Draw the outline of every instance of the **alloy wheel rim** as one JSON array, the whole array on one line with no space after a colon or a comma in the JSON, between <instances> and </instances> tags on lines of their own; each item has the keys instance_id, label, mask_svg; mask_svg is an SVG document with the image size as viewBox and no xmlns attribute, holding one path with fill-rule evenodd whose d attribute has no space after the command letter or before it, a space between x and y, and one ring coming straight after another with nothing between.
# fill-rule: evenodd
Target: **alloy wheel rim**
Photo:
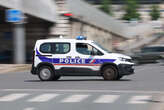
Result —
<instances>
[{"instance_id":1,"label":"alloy wheel rim","mask_svg":"<svg viewBox=\"0 0 164 110\"><path fill-rule=\"evenodd\" d=\"M51 71L49 69L45 68L41 70L40 74L41 78L45 80L49 79L50 75L51 75Z\"/></svg>"},{"instance_id":2,"label":"alloy wheel rim","mask_svg":"<svg viewBox=\"0 0 164 110\"><path fill-rule=\"evenodd\" d=\"M110 79L111 79L112 76L113 78L114 72L112 69L107 69L105 72L105 76Z\"/></svg>"}]
</instances>

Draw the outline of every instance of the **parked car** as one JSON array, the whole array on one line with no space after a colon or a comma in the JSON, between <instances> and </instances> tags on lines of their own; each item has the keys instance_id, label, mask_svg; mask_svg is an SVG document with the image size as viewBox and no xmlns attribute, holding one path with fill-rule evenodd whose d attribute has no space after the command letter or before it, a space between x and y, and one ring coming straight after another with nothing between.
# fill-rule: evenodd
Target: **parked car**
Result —
<instances>
[{"instance_id":1,"label":"parked car","mask_svg":"<svg viewBox=\"0 0 164 110\"><path fill-rule=\"evenodd\" d=\"M134 55L130 56L132 57L134 62L137 64L153 63L157 63L164 59L164 45L155 45L151 46L146 46L142 48L141 48L140 52L136 52L132 54Z\"/></svg>"}]
</instances>

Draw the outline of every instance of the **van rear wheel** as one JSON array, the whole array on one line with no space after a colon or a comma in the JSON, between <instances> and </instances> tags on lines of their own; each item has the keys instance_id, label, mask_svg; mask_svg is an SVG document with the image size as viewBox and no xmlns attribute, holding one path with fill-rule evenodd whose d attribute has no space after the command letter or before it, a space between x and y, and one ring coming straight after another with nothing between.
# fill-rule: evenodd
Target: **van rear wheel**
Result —
<instances>
[{"instance_id":1,"label":"van rear wheel","mask_svg":"<svg viewBox=\"0 0 164 110\"><path fill-rule=\"evenodd\" d=\"M116 80L118 75L117 70L114 66L108 65L110 66L105 66L103 69L103 76L104 80Z\"/></svg>"},{"instance_id":2,"label":"van rear wheel","mask_svg":"<svg viewBox=\"0 0 164 110\"><path fill-rule=\"evenodd\" d=\"M41 81L52 81L54 79L55 75L55 74L51 68L47 66L43 66L39 68L39 71L38 76Z\"/></svg>"}]
</instances>

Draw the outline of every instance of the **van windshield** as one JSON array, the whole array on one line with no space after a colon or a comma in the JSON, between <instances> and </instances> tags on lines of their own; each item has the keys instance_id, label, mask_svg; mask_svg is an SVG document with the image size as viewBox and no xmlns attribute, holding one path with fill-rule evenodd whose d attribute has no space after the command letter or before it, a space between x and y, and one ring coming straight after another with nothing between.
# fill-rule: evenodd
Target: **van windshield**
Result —
<instances>
[{"instance_id":1,"label":"van windshield","mask_svg":"<svg viewBox=\"0 0 164 110\"><path fill-rule=\"evenodd\" d=\"M108 53L112 53L112 52L102 46L98 43L97 42L93 42L94 44L103 50Z\"/></svg>"}]
</instances>

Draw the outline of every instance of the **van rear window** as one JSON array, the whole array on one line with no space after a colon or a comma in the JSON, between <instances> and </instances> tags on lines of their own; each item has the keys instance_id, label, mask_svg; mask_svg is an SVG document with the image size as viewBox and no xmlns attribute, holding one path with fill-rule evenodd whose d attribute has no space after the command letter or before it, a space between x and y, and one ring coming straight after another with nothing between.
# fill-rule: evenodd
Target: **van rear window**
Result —
<instances>
[{"instance_id":1,"label":"van rear window","mask_svg":"<svg viewBox=\"0 0 164 110\"><path fill-rule=\"evenodd\" d=\"M42 53L46 53L59 54L65 54L69 52L70 50L70 43L45 43L40 46L40 50Z\"/></svg>"}]
</instances>

